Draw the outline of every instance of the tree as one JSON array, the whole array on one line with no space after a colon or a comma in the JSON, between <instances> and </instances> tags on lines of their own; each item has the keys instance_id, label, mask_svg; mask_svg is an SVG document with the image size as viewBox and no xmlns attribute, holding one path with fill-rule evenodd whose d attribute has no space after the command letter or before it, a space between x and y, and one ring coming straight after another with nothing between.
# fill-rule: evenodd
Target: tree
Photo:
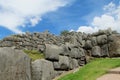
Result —
<instances>
[{"instance_id":1,"label":"tree","mask_svg":"<svg viewBox=\"0 0 120 80\"><path fill-rule=\"evenodd\" d=\"M65 30L61 31L60 35L63 36L65 36L69 34L70 32L68 30Z\"/></svg>"}]
</instances>

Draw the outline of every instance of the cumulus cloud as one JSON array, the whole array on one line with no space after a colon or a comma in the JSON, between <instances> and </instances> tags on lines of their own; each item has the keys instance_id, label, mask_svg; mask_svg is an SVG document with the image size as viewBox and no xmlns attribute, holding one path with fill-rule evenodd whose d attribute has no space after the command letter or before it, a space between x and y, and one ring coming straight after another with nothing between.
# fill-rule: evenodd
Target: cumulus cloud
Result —
<instances>
[{"instance_id":1,"label":"cumulus cloud","mask_svg":"<svg viewBox=\"0 0 120 80\"><path fill-rule=\"evenodd\" d=\"M65 6L68 2L69 1L59 0L0 0L0 26L4 27L16 33L21 33L23 32L19 29L22 27L24 27L28 24L31 24L31 26L36 26L34 25L38 24L39 21L43 19L40 18L45 14L49 12L54 11L61 7Z\"/></svg>"},{"instance_id":2,"label":"cumulus cloud","mask_svg":"<svg viewBox=\"0 0 120 80\"><path fill-rule=\"evenodd\" d=\"M108 3L110 4L104 6L103 9L104 11L105 9L105 13L100 16L95 16L93 19L92 24L91 22L90 26L80 26L77 31L79 31L89 33L95 32L99 30L100 29L105 29L112 28L110 29L115 30L119 32L120 32L120 5L116 6L118 5L116 5L112 2Z\"/></svg>"}]
</instances>

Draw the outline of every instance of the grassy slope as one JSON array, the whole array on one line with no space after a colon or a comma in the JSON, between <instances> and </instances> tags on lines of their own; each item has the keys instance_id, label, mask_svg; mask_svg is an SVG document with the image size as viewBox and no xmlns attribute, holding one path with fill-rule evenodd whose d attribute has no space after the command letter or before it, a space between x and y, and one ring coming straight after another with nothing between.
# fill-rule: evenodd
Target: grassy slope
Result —
<instances>
[{"instance_id":1,"label":"grassy slope","mask_svg":"<svg viewBox=\"0 0 120 80\"><path fill-rule=\"evenodd\" d=\"M68 75L63 77L60 79L58 80L97 80L95 79L102 75L106 73L109 69L120 66L120 59L111 59L107 58L105 59L96 59L92 61L79 70L78 72L69 74Z\"/></svg>"},{"instance_id":2,"label":"grassy slope","mask_svg":"<svg viewBox=\"0 0 120 80\"><path fill-rule=\"evenodd\" d=\"M24 51L32 60L33 61L37 59L41 59L44 58L44 55L41 53L35 50L24 50Z\"/></svg>"}]
</instances>

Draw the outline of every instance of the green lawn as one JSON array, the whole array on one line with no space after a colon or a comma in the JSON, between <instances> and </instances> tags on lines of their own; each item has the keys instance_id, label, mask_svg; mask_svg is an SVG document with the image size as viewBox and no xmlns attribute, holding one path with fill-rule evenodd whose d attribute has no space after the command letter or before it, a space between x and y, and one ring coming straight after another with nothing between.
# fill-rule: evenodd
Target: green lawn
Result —
<instances>
[{"instance_id":1,"label":"green lawn","mask_svg":"<svg viewBox=\"0 0 120 80\"><path fill-rule=\"evenodd\" d=\"M24 50L24 51L32 60L33 62L35 60L44 58L44 57L43 53L38 52L40 51L34 50Z\"/></svg>"},{"instance_id":2,"label":"green lawn","mask_svg":"<svg viewBox=\"0 0 120 80\"><path fill-rule=\"evenodd\" d=\"M120 59L116 59L104 58L105 59L101 58L103 59L97 59L93 60L89 63L80 69L78 72L69 74L65 76L60 78L59 80L95 80L102 75L106 73L109 69L114 68L120 66Z\"/></svg>"}]
</instances>

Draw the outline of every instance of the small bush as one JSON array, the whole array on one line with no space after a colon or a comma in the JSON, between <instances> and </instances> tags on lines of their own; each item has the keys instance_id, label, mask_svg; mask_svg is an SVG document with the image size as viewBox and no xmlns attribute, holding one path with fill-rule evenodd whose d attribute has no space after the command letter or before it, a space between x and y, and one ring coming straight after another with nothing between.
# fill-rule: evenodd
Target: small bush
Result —
<instances>
[{"instance_id":1,"label":"small bush","mask_svg":"<svg viewBox=\"0 0 120 80\"><path fill-rule=\"evenodd\" d=\"M37 59L43 59L44 58L44 54L39 52L40 51L34 50L24 50L24 51L32 60L33 61Z\"/></svg>"},{"instance_id":2,"label":"small bush","mask_svg":"<svg viewBox=\"0 0 120 80\"><path fill-rule=\"evenodd\" d=\"M63 36L67 36L70 32L68 30L64 30L62 31L61 31L60 35Z\"/></svg>"}]
</instances>

